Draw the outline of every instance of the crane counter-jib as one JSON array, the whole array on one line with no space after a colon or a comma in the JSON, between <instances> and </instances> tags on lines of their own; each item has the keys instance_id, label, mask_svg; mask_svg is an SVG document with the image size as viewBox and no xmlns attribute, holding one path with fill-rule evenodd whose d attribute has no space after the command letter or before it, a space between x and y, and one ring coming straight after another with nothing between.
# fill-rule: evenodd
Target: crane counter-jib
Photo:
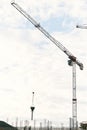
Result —
<instances>
[{"instance_id":1,"label":"crane counter-jib","mask_svg":"<svg viewBox=\"0 0 87 130\"><path fill-rule=\"evenodd\" d=\"M58 41L45 30L42 26L33 19L30 15L26 13L27 12L23 10L18 4L13 1L13 2L10 3L13 5L23 16L24 14L24 18L25 17L37 28L51 41L59 48L67 55L70 60L74 62L79 66L82 71L83 69L83 64L79 61L77 59L70 51L66 48Z\"/></svg>"}]
</instances>

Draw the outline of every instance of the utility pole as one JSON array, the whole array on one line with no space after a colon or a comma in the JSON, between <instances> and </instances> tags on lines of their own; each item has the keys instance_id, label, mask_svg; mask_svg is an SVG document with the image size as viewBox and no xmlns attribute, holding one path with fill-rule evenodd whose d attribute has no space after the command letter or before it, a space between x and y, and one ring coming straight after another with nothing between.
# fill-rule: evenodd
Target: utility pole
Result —
<instances>
[{"instance_id":1,"label":"utility pole","mask_svg":"<svg viewBox=\"0 0 87 130\"><path fill-rule=\"evenodd\" d=\"M30 107L31 111L31 120L33 120L33 113L35 108L34 105L34 92L32 92L32 106Z\"/></svg>"},{"instance_id":2,"label":"utility pole","mask_svg":"<svg viewBox=\"0 0 87 130\"><path fill-rule=\"evenodd\" d=\"M67 55L69 59L68 61L68 65L72 66L72 94L73 92L72 97L72 113L73 123L74 121L73 126L73 130L76 130L77 128L77 105L76 90L76 63L80 68L80 70L83 70L83 64L79 61L77 59L70 51L66 48L58 41L45 30L40 24L41 23L38 23L25 11L16 3L15 2L11 2L12 6L13 6L26 18L40 31L52 42L62 51Z\"/></svg>"}]
</instances>

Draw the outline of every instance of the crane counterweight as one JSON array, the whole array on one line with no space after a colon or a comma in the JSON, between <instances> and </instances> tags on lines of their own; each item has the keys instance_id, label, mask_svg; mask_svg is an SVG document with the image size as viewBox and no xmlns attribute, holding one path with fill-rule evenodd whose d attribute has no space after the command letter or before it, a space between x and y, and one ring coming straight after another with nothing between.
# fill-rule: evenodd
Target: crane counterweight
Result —
<instances>
[{"instance_id":1,"label":"crane counterweight","mask_svg":"<svg viewBox=\"0 0 87 130\"><path fill-rule=\"evenodd\" d=\"M73 61L74 62L76 62L76 57L74 56L69 56L69 59Z\"/></svg>"}]
</instances>

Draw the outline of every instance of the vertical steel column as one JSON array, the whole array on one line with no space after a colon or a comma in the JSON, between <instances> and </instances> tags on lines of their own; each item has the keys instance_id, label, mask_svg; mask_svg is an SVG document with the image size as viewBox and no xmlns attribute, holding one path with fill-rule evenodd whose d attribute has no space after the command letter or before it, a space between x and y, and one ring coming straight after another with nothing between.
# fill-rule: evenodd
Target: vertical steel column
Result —
<instances>
[{"instance_id":1,"label":"vertical steel column","mask_svg":"<svg viewBox=\"0 0 87 130\"><path fill-rule=\"evenodd\" d=\"M76 91L76 63L74 62L72 62L72 90L73 88L72 93L73 91L72 100L72 111L73 125L73 130L77 130L77 104Z\"/></svg>"}]
</instances>

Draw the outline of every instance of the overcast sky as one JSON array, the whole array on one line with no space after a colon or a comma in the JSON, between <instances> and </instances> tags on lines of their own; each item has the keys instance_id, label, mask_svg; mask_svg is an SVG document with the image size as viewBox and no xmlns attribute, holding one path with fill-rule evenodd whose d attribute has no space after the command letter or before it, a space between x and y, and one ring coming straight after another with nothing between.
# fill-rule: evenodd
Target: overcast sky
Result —
<instances>
[{"instance_id":1,"label":"overcast sky","mask_svg":"<svg viewBox=\"0 0 87 130\"><path fill-rule=\"evenodd\" d=\"M57 125L60 125L61 123L68 122L69 118L72 117L72 67L69 67L67 63L68 57L38 30L26 19L11 5L10 0L0 0L0 118L5 120L8 116L9 119L18 117L20 119L31 119L30 107L32 104L32 93L34 90L35 94L34 104L36 108L34 112L34 119L39 120L46 119L51 121ZM17 3L39 23L54 37L60 42L81 61L84 65L84 69L82 72L77 65L77 93L78 109L77 116L79 122L87 120L87 78L87 29L77 29L76 26L78 24L87 24L87 0L47 0L15 0L16 4Z\"/></svg>"}]
</instances>

